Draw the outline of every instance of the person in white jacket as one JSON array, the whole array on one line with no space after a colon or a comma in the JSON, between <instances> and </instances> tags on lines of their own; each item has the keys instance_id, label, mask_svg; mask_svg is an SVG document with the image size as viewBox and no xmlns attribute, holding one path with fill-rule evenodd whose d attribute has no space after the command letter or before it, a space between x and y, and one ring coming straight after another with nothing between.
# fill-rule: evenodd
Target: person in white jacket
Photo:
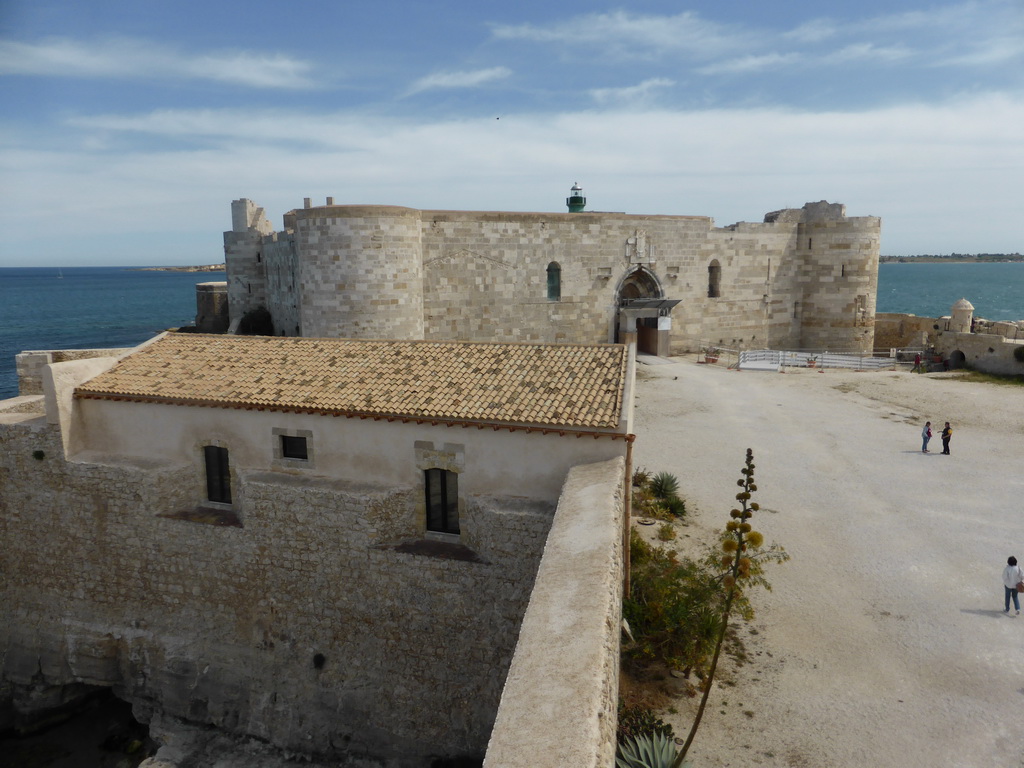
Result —
<instances>
[{"instance_id":1,"label":"person in white jacket","mask_svg":"<svg viewBox=\"0 0 1024 768\"><path fill-rule=\"evenodd\" d=\"M1016 615L1020 615L1020 608L1017 588L1017 584L1024 581L1024 572L1017 563L1017 559L1011 555L1008 560L1003 572L1003 580L1005 592L1005 607L1004 612L1008 613L1010 609L1010 601L1012 596L1014 606L1016 610Z\"/></svg>"}]
</instances>

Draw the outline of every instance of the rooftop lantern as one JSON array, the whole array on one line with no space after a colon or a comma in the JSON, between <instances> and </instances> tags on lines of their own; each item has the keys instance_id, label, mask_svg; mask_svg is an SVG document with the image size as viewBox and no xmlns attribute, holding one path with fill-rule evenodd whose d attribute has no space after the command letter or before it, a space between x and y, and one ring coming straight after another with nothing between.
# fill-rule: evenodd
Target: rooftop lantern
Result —
<instances>
[{"instance_id":1,"label":"rooftop lantern","mask_svg":"<svg viewBox=\"0 0 1024 768\"><path fill-rule=\"evenodd\" d=\"M581 212L584 210L586 203L586 198L583 193L582 189L577 182L571 187L570 195L566 201L567 206L570 213Z\"/></svg>"}]
</instances>

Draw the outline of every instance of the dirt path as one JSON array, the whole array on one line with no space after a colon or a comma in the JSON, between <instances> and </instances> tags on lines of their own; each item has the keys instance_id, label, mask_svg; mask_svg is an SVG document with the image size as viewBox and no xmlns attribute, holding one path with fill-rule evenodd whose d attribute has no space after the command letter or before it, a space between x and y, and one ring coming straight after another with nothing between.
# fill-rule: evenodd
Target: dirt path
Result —
<instances>
[{"instance_id":1,"label":"dirt path","mask_svg":"<svg viewBox=\"0 0 1024 768\"><path fill-rule=\"evenodd\" d=\"M770 570L774 592L755 594L753 661L736 673L736 686L717 688L690 756L699 768L796 766L823 767L949 766L987 768L1024 766L1024 617L1002 614L1001 570L1010 553L1024 560L1024 390L900 372L869 373L799 370L784 374L731 371L687 362L642 368L637 400L635 466L676 473L693 514L690 536L712 532L727 521L746 447L754 449L760 507L755 527L788 550L792 561ZM943 456L937 435L927 456L920 451L920 429L929 418L937 434L944 420L953 422L952 456ZM683 713L673 725L684 734L689 723Z\"/></svg>"}]
</instances>

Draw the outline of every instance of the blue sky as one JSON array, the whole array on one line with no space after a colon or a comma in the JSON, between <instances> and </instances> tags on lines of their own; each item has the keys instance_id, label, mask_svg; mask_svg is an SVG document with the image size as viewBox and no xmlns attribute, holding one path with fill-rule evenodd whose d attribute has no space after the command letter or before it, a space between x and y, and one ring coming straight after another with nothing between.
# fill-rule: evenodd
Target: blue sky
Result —
<instances>
[{"instance_id":1,"label":"blue sky","mask_svg":"<svg viewBox=\"0 0 1024 768\"><path fill-rule=\"evenodd\" d=\"M230 227L230 200L247 196L266 208L274 226L303 200L391 204L431 209L563 211L568 188L580 181L592 210L711 216L718 225L761 220L765 212L823 199L847 204L848 214L883 217L882 253L1024 252L1024 0L831 4L794 2L516 2L288 2L0 0L0 266L44 266L213 263L222 259L222 231Z\"/></svg>"}]
</instances>

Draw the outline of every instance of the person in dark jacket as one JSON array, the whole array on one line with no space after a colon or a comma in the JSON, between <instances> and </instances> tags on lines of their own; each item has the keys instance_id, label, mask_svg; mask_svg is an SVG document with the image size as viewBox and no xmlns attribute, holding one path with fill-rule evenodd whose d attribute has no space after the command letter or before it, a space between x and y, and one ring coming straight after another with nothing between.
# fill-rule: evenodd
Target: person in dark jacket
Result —
<instances>
[{"instance_id":1,"label":"person in dark jacket","mask_svg":"<svg viewBox=\"0 0 1024 768\"><path fill-rule=\"evenodd\" d=\"M946 455L951 455L950 452L949 445L953 431L948 420L940 434L942 440L943 448L942 454Z\"/></svg>"}]
</instances>

